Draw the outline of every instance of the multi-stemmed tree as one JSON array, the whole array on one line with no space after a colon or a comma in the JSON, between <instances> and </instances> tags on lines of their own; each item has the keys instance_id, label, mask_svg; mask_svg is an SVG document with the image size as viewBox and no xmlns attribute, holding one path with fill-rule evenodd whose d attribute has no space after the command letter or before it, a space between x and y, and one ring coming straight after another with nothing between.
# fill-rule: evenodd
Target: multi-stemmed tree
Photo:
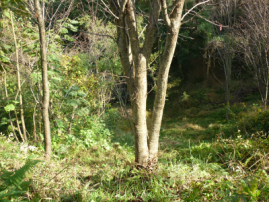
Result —
<instances>
[{"instance_id":1,"label":"multi-stemmed tree","mask_svg":"<svg viewBox=\"0 0 269 203\"><path fill-rule=\"evenodd\" d=\"M159 137L165 102L168 78L168 74L174 53L178 38L179 31L183 20L190 10L183 15L183 11L185 0L174 0L169 6L165 0L156 0L150 1L150 11L148 15L144 12L137 8L139 3L134 0L124 0L120 1L114 0L110 0L109 5L102 1L106 9L115 19L115 23L117 27L117 43L124 74L126 77L127 86L130 97L133 114L132 124L133 124L135 143L135 162L142 167L152 167L157 163L158 157L158 151ZM159 57L157 84L152 115L152 126L147 130L147 123L146 108L148 89L147 74L151 55L153 51L153 46L155 42L157 33L160 28L161 24L164 24L166 31L166 36L164 48ZM137 25L137 15L141 12L146 18L145 37L141 46L140 39L141 33L138 32ZM210 1L209 0L196 4L191 10L198 5L203 4ZM160 20L160 13L162 13L163 18Z\"/></svg>"}]
</instances>

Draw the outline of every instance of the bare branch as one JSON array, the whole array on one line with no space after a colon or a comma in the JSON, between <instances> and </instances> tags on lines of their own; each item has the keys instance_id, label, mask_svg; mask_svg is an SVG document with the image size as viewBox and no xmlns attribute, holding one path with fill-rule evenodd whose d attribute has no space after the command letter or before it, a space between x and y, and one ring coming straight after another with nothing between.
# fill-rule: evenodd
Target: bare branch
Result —
<instances>
[{"instance_id":1,"label":"bare branch","mask_svg":"<svg viewBox=\"0 0 269 203\"><path fill-rule=\"evenodd\" d=\"M103 36L111 38L112 40L116 42L116 39L110 35L105 34L101 34L89 32L82 30L77 30L79 31L90 34L99 36Z\"/></svg>"},{"instance_id":2,"label":"bare branch","mask_svg":"<svg viewBox=\"0 0 269 203\"><path fill-rule=\"evenodd\" d=\"M195 5L188 11L182 16L181 21L195 8L198 6L209 2L211 0L207 0L203 2L201 2Z\"/></svg>"},{"instance_id":3,"label":"bare branch","mask_svg":"<svg viewBox=\"0 0 269 203\"><path fill-rule=\"evenodd\" d=\"M114 17L117 19L118 19L120 18L116 16L109 8L105 3L103 0L101 0L102 4L107 8L109 13Z\"/></svg>"},{"instance_id":4,"label":"bare branch","mask_svg":"<svg viewBox=\"0 0 269 203\"><path fill-rule=\"evenodd\" d=\"M161 1L161 6L163 14L163 16L166 26L170 27L171 26L171 22L169 18L168 12L167 11L167 7L166 0L161 0L160 3Z\"/></svg>"},{"instance_id":5,"label":"bare branch","mask_svg":"<svg viewBox=\"0 0 269 203\"><path fill-rule=\"evenodd\" d=\"M185 36L186 35L178 34L179 36L189 39L194 40L194 38Z\"/></svg>"},{"instance_id":6,"label":"bare branch","mask_svg":"<svg viewBox=\"0 0 269 203\"><path fill-rule=\"evenodd\" d=\"M230 26L223 26L225 25L215 23L205 18L199 14L194 11L191 12L193 13L197 16L212 24L216 26L224 28L223 27L229 28L228 27Z\"/></svg>"},{"instance_id":7,"label":"bare branch","mask_svg":"<svg viewBox=\"0 0 269 203\"><path fill-rule=\"evenodd\" d=\"M127 4L128 0L126 0L122 3L121 12L124 12L126 4Z\"/></svg>"},{"instance_id":8,"label":"bare branch","mask_svg":"<svg viewBox=\"0 0 269 203\"><path fill-rule=\"evenodd\" d=\"M148 25L147 23L145 26L138 37L138 39L139 39Z\"/></svg>"}]
</instances>

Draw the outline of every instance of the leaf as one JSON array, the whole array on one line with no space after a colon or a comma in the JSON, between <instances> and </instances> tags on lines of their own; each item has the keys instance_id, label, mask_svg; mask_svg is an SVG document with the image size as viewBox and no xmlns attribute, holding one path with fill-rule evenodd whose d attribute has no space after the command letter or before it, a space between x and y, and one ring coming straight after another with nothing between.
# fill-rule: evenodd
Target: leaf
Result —
<instances>
[{"instance_id":1,"label":"leaf","mask_svg":"<svg viewBox=\"0 0 269 203\"><path fill-rule=\"evenodd\" d=\"M79 22L75 20L70 20L69 22L73 24L78 24Z\"/></svg>"},{"instance_id":2,"label":"leaf","mask_svg":"<svg viewBox=\"0 0 269 203\"><path fill-rule=\"evenodd\" d=\"M0 54L0 61L5 62L3 63L8 63L9 61L9 59L1 49Z\"/></svg>"},{"instance_id":3,"label":"leaf","mask_svg":"<svg viewBox=\"0 0 269 203\"><path fill-rule=\"evenodd\" d=\"M59 32L62 34L64 34L68 33L68 30L65 28L61 28Z\"/></svg>"},{"instance_id":4,"label":"leaf","mask_svg":"<svg viewBox=\"0 0 269 203\"><path fill-rule=\"evenodd\" d=\"M70 89L72 89L72 91L76 91L80 89L79 88L78 86L74 86Z\"/></svg>"},{"instance_id":5,"label":"leaf","mask_svg":"<svg viewBox=\"0 0 269 203\"><path fill-rule=\"evenodd\" d=\"M251 188L251 193L254 194L256 193L258 186L258 181L256 177L252 182L251 185L250 190Z\"/></svg>"},{"instance_id":6,"label":"leaf","mask_svg":"<svg viewBox=\"0 0 269 203\"><path fill-rule=\"evenodd\" d=\"M68 29L70 29L74 32L77 32L77 27L76 27L71 24L66 25L70 28Z\"/></svg>"},{"instance_id":7,"label":"leaf","mask_svg":"<svg viewBox=\"0 0 269 203\"><path fill-rule=\"evenodd\" d=\"M12 47L6 44L0 45L3 47L1 47L3 52L6 54L9 52Z\"/></svg>"},{"instance_id":8,"label":"leaf","mask_svg":"<svg viewBox=\"0 0 269 203\"><path fill-rule=\"evenodd\" d=\"M63 80L61 77L53 77L52 80L56 81L60 81L59 82Z\"/></svg>"},{"instance_id":9,"label":"leaf","mask_svg":"<svg viewBox=\"0 0 269 203\"><path fill-rule=\"evenodd\" d=\"M9 14L8 10L4 10L3 13L3 15L7 17L9 20L10 18L10 12Z\"/></svg>"},{"instance_id":10,"label":"leaf","mask_svg":"<svg viewBox=\"0 0 269 203\"><path fill-rule=\"evenodd\" d=\"M20 102L16 100L8 100L11 102L15 104L18 104Z\"/></svg>"},{"instance_id":11,"label":"leaf","mask_svg":"<svg viewBox=\"0 0 269 203\"><path fill-rule=\"evenodd\" d=\"M1 178L5 183L5 184L9 186L13 185L17 185L17 184L21 183L21 182L25 177L26 179L26 173L30 171L37 163L42 162L39 160L34 160L27 162L24 166L17 170L13 172L4 172L4 173L1 177Z\"/></svg>"},{"instance_id":12,"label":"leaf","mask_svg":"<svg viewBox=\"0 0 269 203\"><path fill-rule=\"evenodd\" d=\"M76 112L77 115L80 116L84 116L88 114L89 113L89 109L85 107L85 108L78 109Z\"/></svg>"},{"instance_id":13,"label":"leaf","mask_svg":"<svg viewBox=\"0 0 269 203\"><path fill-rule=\"evenodd\" d=\"M77 92L75 91L73 91L69 93L69 96L77 96Z\"/></svg>"},{"instance_id":14,"label":"leaf","mask_svg":"<svg viewBox=\"0 0 269 203\"><path fill-rule=\"evenodd\" d=\"M0 202L6 202L9 200L7 199L6 198L14 196L18 196L23 194L26 192L24 191L8 191L12 188L8 188L5 190L0 192Z\"/></svg>"},{"instance_id":15,"label":"leaf","mask_svg":"<svg viewBox=\"0 0 269 203\"><path fill-rule=\"evenodd\" d=\"M66 103L69 105L74 107L78 105L79 103L79 101L74 99L70 100Z\"/></svg>"},{"instance_id":16,"label":"leaf","mask_svg":"<svg viewBox=\"0 0 269 203\"><path fill-rule=\"evenodd\" d=\"M77 96L81 97L85 97L86 95L87 94L81 91L79 91L78 93L77 91Z\"/></svg>"},{"instance_id":17,"label":"leaf","mask_svg":"<svg viewBox=\"0 0 269 203\"><path fill-rule=\"evenodd\" d=\"M64 38L68 41L72 41L70 42L75 41L75 39L67 35L64 35Z\"/></svg>"},{"instance_id":18,"label":"leaf","mask_svg":"<svg viewBox=\"0 0 269 203\"><path fill-rule=\"evenodd\" d=\"M249 157L247 160L246 159L244 166L245 164L245 168L249 162L252 158L254 156Z\"/></svg>"},{"instance_id":19,"label":"leaf","mask_svg":"<svg viewBox=\"0 0 269 203\"><path fill-rule=\"evenodd\" d=\"M5 107L4 108L6 111L7 112L13 111L15 108L15 106L13 104L9 104Z\"/></svg>"}]
</instances>

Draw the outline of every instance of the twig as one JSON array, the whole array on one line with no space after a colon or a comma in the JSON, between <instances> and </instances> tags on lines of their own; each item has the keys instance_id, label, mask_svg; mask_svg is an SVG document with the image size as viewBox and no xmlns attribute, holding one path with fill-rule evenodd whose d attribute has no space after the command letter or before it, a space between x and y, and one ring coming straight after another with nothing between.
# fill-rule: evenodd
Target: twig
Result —
<instances>
[{"instance_id":1,"label":"twig","mask_svg":"<svg viewBox=\"0 0 269 203\"><path fill-rule=\"evenodd\" d=\"M111 15L112 15L117 19L118 19L120 18L116 16L109 8L103 1L104 0L101 0L102 4L106 7Z\"/></svg>"},{"instance_id":2,"label":"twig","mask_svg":"<svg viewBox=\"0 0 269 203\"><path fill-rule=\"evenodd\" d=\"M147 23L145 26L138 37L138 40L140 38L143 33L145 29L148 25Z\"/></svg>"},{"instance_id":3,"label":"twig","mask_svg":"<svg viewBox=\"0 0 269 203\"><path fill-rule=\"evenodd\" d=\"M110 38L114 40L112 41L115 41L116 43L115 37L114 39L111 35L103 34L94 33L82 30L77 30L79 31L90 34L100 36L105 36Z\"/></svg>"},{"instance_id":4,"label":"twig","mask_svg":"<svg viewBox=\"0 0 269 203\"><path fill-rule=\"evenodd\" d=\"M269 155L269 153L268 153L254 163L251 167L248 168L249 170L260 161L266 156Z\"/></svg>"},{"instance_id":5,"label":"twig","mask_svg":"<svg viewBox=\"0 0 269 203\"><path fill-rule=\"evenodd\" d=\"M188 11L182 16L181 21L187 16L185 15L188 15L192 10L198 6L206 3L210 1L211 0L207 0L203 2L201 2L195 5Z\"/></svg>"}]
</instances>

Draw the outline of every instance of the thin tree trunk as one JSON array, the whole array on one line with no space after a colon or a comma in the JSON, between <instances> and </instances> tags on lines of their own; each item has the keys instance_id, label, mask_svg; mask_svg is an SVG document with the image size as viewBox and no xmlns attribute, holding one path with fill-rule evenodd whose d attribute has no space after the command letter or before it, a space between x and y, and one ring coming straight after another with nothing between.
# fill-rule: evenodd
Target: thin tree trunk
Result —
<instances>
[{"instance_id":1,"label":"thin tree trunk","mask_svg":"<svg viewBox=\"0 0 269 203\"><path fill-rule=\"evenodd\" d=\"M4 74L4 82L5 94L7 101L8 99L8 94L6 82L6 71L4 67L3 66ZM10 124L12 128L13 133L17 141L19 141L17 136L15 130L11 117L10 111L8 112L9 116ZM23 137L20 138L23 140Z\"/></svg>"},{"instance_id":2,"label":"thin tree trunk","mask_svg":"<svg viewBox=\"0 0 269 203\"><path fill-rule=\"evenodd\" d=\"M226 104L227 108L226 113L226 121L230 120L229 119L230 107L230 95L231 79L231 75L232 57L230 53L229 54L228 52L226 56L224 56L225 63L224 68L225 72L226 84ZM230 48L230 47L231 46L227 47ZM227 51L229 52L229 50Z\"/></svg>"},{"instance_id":3,"label":"thin tree trunk","mask_svg":"<svg viewBox=\"0 0 269 203\"><path fill-rule=\"evenodd\" d=\"M19 134L23 142L25 142L24 137L21 131L21 129L19 123L19 119L18 118L16 109L14 109L14 112L16 119L17 126Z\"/></svg>"},{"instance_id":4,"label":"thin tree trunk","mask_svg":"<svg viewBox=\"0 0 269 203\"><path fill-rule=\"evenodd\" d=\"M34 142L37 142L36 125L36 118L35 120L36 114L36 107L37 103L34 108L33 117L33 128Z\"/></svg>"},{"instance_id":5,"label":"thin tree trunk","mask_svg":"<svg viewBox=\"0 0 269 203\"><path fill-rule=\"evenodd\" d=\"M150 165L155 165L157 162L159 137L164 108L167 88L168 76L170 67L176 46L178 37L179 30L181 25L181 20L184 2L186 0L182 0L178 2L178 3L171 17L174 21L172 23L170 19L166 19L165 23L168 29L165 47L161 59L158 76L156 93L155 98L153 110L152 123L152 128L150 129L149 142L149 157ZM166 12L164 11L165 6L162 1L162 5L164 16Z\"/></svg>"},{"instance_id":6,"label":"thin tree trunk","mask_svg":"<svg viewBox=\"0 0 269 203\"><path fill-rule=\"evenodd\" d=\"M43 144L42 129L42 109L39 105L39 112L38 110L39 114L39 133L41 145Z\"/></svg>"},{"instance_id":7,"label":"thin tree trunk","mask_svg":"<svg viewBox=\"0 0 269 203\"><path fill-rule=\"evenodd\" d=\"M42 75L43 95L42 108L43 124L44 130L45 150L45 158L49 160L51 156L51 134L50 130L49 111L49 85L47 69L47 64L46 47L45 30L44 19L42 16L42 14L39 0L35 0L34 2L35 6L35 10L38 22L40 40L41 60Z\"/></svg>"},{"instance_id":8,"label":"thin tree trunk","mask_svg":"<svg viewBox=\"0 0 269 203\"><path fill-rule=\"evenodd\" d=\"M27 139L25 123L23 109L22 95L21 91L20 74L19 57L18 48L17 43L16 36L15 32L13 18L12 13L10 10L10 14L12 29L14 42L15 46L16 60L17 75L18 87L19 98L20 108L20 113L22 126L24 141L28 142L27 141Z\"/></svg>"},{"instance_id":9,"label":"thin tree trunk","mask_svg":"<svg viewBox=\"0 0 269 203\"><path fill-rule=\"evenodd\" d=\"M53 110L53 99L51 99L50 104L50 110L52 119L54 126L57 130L57 134L60 135L62 134L61 130L58 125L56 120L57 116L56 116L54 111Z\"/></svg>"}]
</instances>

